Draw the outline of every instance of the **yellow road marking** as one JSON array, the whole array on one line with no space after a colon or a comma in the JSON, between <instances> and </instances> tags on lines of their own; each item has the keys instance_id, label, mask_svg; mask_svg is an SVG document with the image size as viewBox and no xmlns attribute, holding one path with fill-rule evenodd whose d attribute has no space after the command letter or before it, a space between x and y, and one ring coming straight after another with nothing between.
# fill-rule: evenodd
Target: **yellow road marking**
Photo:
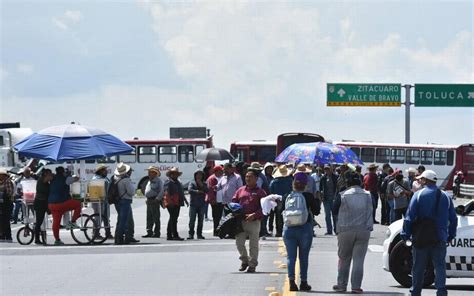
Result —
<instances>
[{"instance_id":1,"label":"yellow road marking","mask_svg":"<svg viewBox=\"0 0 474 296\"><path fill-rule=\"evenodd\" d=\"M271 273L268 275L273 276L277 276L280 274L276 273Z\"/></svg>"},{"instance_id":2,"label":"yellow road marking","mask_svg":"<svg viewBox=\"0 0 474 296\"><path fill-rule=\"evenodd\" d=\"M283 262L279 260L277 260L272 263L276 264L280 264Z\"/></svg>"},{"instance_id":3,"label":"yellow road marking","mask_svg":"<svg viewBox=\"0 0 474 296\"><path fill-rule=\"evenodd\" d=\"M277 289L274 287L267 287L266 286L265 291L274 291Z\"/></svg>"}]
</instances>

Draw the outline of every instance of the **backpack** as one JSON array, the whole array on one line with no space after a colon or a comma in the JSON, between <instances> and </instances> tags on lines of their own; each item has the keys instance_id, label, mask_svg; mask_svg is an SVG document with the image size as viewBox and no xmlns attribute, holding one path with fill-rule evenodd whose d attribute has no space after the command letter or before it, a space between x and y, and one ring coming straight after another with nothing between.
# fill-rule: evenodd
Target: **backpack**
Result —
<instances>
[{"instance_id":1,"label":"backpack","mask_svg":"<svg viewBox=\"0 0 474 296\"><path fill-rule=\"evenodd\" d=\"M118 181L114 178L112 178L111 183L108 189L106 198L109 204L118 204L122 196L119 195L118 183L123 179L118 180Z\"/></svg>"},{"instance_id":2,"label":"backpack","mask_svg":"<svg viewBox=\"0 0 474 296\"><path fill-rule=\"evenodd\" d=\"M292 191L287 197L285 201L285 209L283 213L284 224L288 226L288 227L304 225L307 222L309 213L307 207L305 198L303 194L299 192Z\"/></svg>"}]
</instances>

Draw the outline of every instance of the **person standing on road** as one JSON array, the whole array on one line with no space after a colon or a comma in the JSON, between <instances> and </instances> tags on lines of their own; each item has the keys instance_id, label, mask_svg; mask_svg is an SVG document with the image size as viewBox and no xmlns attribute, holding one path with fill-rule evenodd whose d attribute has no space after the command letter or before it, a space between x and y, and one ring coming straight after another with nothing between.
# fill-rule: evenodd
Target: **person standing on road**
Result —
<instances>
[{"instance_id":1,"label":"person standing on road","mask_svg":"<svg viewBox=\"0 0 474 296\"><path fill-rule=\"evenodd\" d=\"M42 244L41 239L40 241L41 226L44 220L46 214L48 210L48 200L50 189L50 182L53 178L53 172L49 169L43 169L40 177L37 182L36 187L36 193L33 207L35 211L35 228L34 230L35 244Z\"/></svg>"},{"instance_id":2,"label":"person standing on road","mask_svg":"<svg viewBox=\"0 0 474 296\"><path fill-rule=\"evenodd\" d=\"M457 223L457 218L452 199L443 191L436 186L437 176L435 172L431 170L425 170L421 175L417 177L425 187L421 190L416 192L411 200L405 217L401 234L401 238L405 241L411 239L414 225L419 221L425 218L434 218L438 243L422 248L417 248L414 243L412 250L413 259L412 272L412 286L410 290L412 296L417 296L421 295L425 270L429 262L432 262L435 272L435 286L437 290L437 296L442 296L447 295L446 282L446 259L447 243L456 237Z\"/></svg>"},{"instance_id":3,"label":"person standing on road","mask_svg":"<svg viewBox=\"0 0 474 296\"><path fill-rule=\"evenodd\" d=\"M0 168L0 241L12 242L11 226L10 221L12 209L12 205L14 196L14 185L6 169L4 168Z\"/></svg>"},{"instance_id":4,"label":"person standing on road","mask_svg":"<svg viewBox=\"0 0 474 296\"><path fill-rule=\"evenodd\" d=\"M355 173L351 172L346 172L346 178L349 188L343 192L339 199L337 198L334 205L334 210L338 216L337 227L336 227L338 242L338 258L339 256L338 269L337 284L333 286L333 290L339 292L343 292L347 289L350 267L352 261L351 283L352 293L362 293L361 285L363 277L364 266L364 262L368 247L370 233L373 229L373 200L369 192L362 189L359 176Z\"/></svg>"},{"instance_id":5,"label":"person standing on road","mask_svg":"<svg viewBox=\"0 0 474 296\"><path fill-rule=\"evenodd\" d=\"M327 230L325 235L333 235L333 226L336 227L336 221L335 217L332 212L334 201L337 191L337 181L338 179L336 175L334 174L330 165L326 165L324 168L324 174L321 179L320 183L321 191L321 196L324 208L325 215L325 219Z\"/></svg>"},{"instance_id":6,"label":"person standing on road","mask_svg":"<svg viewBox=\"0 0 474 296\"><path fill-rule=\"evenodd\" d=\"M99 213L100 208L102 210L101 219L104 225L107 239L114 239L113 235L111 234L110 221L110 206L106 197L100 206L99 203L92 203L92 208L94 209L94 213ZM107 176L107 171L108 167L102 164L96 168L94 176L93 175L92 180L104 180L105 193L107 192L110 184L110 181ZM101 226L98 220L97 222L96 220L95 227L100 228ZM100 236L100 231L96 231L96 236Z\"/></svg>"},{"instance_id":7,"label":"person standing on road","mask_svg":"<svg viewBox=\"0 0 474 296\"><path fill-rule=\"evenodd\" d=\"M388 210L387 216L389 224L393 223L395 221L395 217L394 202L393 195L390 187L389 186L390 183L394 180L395 176L395 171L390 166L387 170L387 175L383 180L381 184L381 192L384 192L384 195L388 206L387 208L387 212Z\"/></svg>"},{"instance_id":8,"label":"person standing on road","mask_svg":"<svg viewBox=\"0 0 474 296\"><path fill-rule=\"evenodd\" d=\"M276 194L280 195L284 198L287 195L292 191L292 185L293 179L291 175L292 171L288 169L286 165L282 164L284 165L280 165L273 175L273 179L270 184L270 194ZM277 205L274 209L276 224L276 232L275 237L282 237L283 229L282 202L277 200Z\"/></svg>"},{"instance_id":9,"label":"person standing on road","mask_svg":"<svg viewBox=\"0 0 474 296\"><path fill-rule=\"evenodd\" d=\"M205 198L208 191L207 183L205 181L204 176L204 172L198 169L194 174L194 180L190 182L188 187L188 191L190 195L189 219L189 234L188 239L194 239L194 231L196 216L198 220L197 231L197 239L205 239L202 233L203 227L204 217L206 206Z\"/></svg>"},{"instance_id":10,"label":"person standing on road","mask_svg":"<svg viewBox=\"0 0 474 296\"><path fill-rule=\"evenodd\" d=\"M364 177L363 184L364 182L364 190L369 191L373 201L373 215L374 223L376 223L375 219L376 211L378 200L378 190L377 186L378 182L378 178L376 174L376 171L378 167L376 164L370 164L367 168L369 172Z\"/></svg>"},{"instance_id":11,"label":"person standing on road","mask_svg":"<svg viewBox=\"0 0 474 296\"><path fill-rule=\"evenodd\" d=\"M223 213L222 196L222 192L217 193L217 185L223 174L223 166L215 166L213 169L213 174L208 177L207 181L208 191L206 197L206 203L210 204L212 209L213 229L213 236L217 236L217 228L219 225Z\"/></svg>"},{"instance_id":12,"label":"person standing on road","mask_svg":"<svg viewBox=\"0 0 474 296\"><path fill-rule=\"evenodd\" d=\"M114 175L115 180L112 182L117 182L118 192L120 198L119 202L115 204L116 209L118 214L117 225L115 236L115 244L119 245L124 244L135 243L139 241L133 238L133 229L134 225L133 220L132 204L135 191L132 183L130 177L133 171L129 165L120 162L115 170Z\"/></svg>"},{"instance_id":13,"label":"person standing on road","mask_svg":"<svg viewBox=\"0 0 474 296\"><path fill-rule=\"evenodd\" d=\"M21 176L17 179L15 180L16 186L15 205L13 215L13 224L17 224L20 211L22 212L22 216L27 216L31 208L30 206L26 206L24 210L22 200L24 199L23 196L23 186L22 182L25 181L29 181L36 180L36 176L31 173L31 169L28 167L24 167L21 171Z\"/></svg>"},{"instance_id":14,"label":"person standing on road","mask_svg":"<svg viewBox=\"0 0 474 296\"><path fill-rule=\"evenodd\" d=\"M386 191L386 185L384 190L383 188L382 190L382 185L384 180L389 174L388 170L391 168L389 164L385 163L386 164L383 164L381 173L378 176L378 191L381 203L381 224L386 226L390 225L390 209L387 198Z\"/></svg>"},{"instance_id":15,"label":"person standing on road","mask_svg":"<svg viewBox=\"0 0 474 296\"><path fill-rule=\"evenodd\" d=\"M69 190L69 185L76 181L79 181L79 177L75 177L67 176L63 166L56 167L56 174L50 184L50 189L48 201L48 207L53 217L53 223L52 227L55 240L54 245L64 245L59 236L60 222L64 213L73 209L74 211L71 221L67 223L67 228L81 228L75 223L81 214L81 204L78 200L72 199Z\"/></svg>"},{"instance_id":16,"label":"person standing on road","mask_svg":"<svg viewBox=\"0 0 474 296\"><path fill-rule=\"evenodd\" d=\"M152 237L159 238L161 235L160 210L161 204L163 197L163 182L160 177L162 172L155 166L151 166L147 169L148 175L148 180L146 183L144 190L144 194L146 198L146 206L147 210L146 215L146 228L147 234L141 237L146 238Z\"/></svg>"},{"instance_id":17,"label":"person standing on road","mask_svg":"<svg viewBox=\"0 0 474 296\"><path fill-rule=\"evenodd\" d=\"M398 174L396 175L394 180L389 183L389 192L393 198L394 203L395 217L395 221L403 218L405 215L411 195L411 192L409 186L408 180L404 179L402 171L398 171Z\"/></svg>"},{"instance_id":18,"label":"person standing on road","mask_svg":"<svg viewBox=\"0 0 474 296\"><path fill-rule=\"evenodd\" d=\"M219 181L217 187L217 192L222 191L222 202L224 206L231 202L233 197L235 193L239 188L243 186L242 180L239 174L234 173L234 169L233 164L227 162L224 166L224 175Z\"/></svg>"},{"instance_id":19,"label":"person standing on road","mask_svg":"<svg viewBox=\"0 0 474 296\"><path fill-rule=\"evenodd\" d=\"M258 264L259 243L260 221L263 217L263 215L260 200L267 195L265 191L257 186L257 183L259 172L251 169L249 169L245 175L246 185L239 188L235 193L232 199L232 202L238 203L242 206L242 211L245 216L245 218L242 223L243 232L236 235L236 245L240 255L241 265L239 271L246 271L249 273L254 273ZM245 244L247 237L249 238L249 247L250 257L248 254Z\"/></svg>"},{"instance_id":20,"label":"person standing on road","mask_svg":"<svg viewBox=\"0 0 474 296\"><path fill-rule=\"evenodd\" d=\"M307 281L307 274L309 262L309 254L313 239L313 214L317 214L320 210L320 206L316 201L315 197L311 193L305 192L308 181L313 179L305 173L298 172L294 176L294 180L292 186L294 192L303 194L308 212L308 216L306 222L302 225L294 226L284 225L283 237L287 252L287 265L290 291L310 291L311 287ZM295 281L295 266L297 255L299 255L300 269L300 277L301 281L299 289ZM288 194L283 197L283 210L285 210L285 204Z\"/></svg>"},{"instance_id":21,"label":"person standing on road","mask_svg":"<svg viewBox=\"0 0 474 296\"><path fill-rule=\"evenodd\" d=\"M177 204L171 204L167 205L167 209L169 213L169 219L167 229L167 240L176 240L181 241L185 239L179 236L177 225L180 211L180 207L184 206L185 202L189 208L189 204L185 197L183 186L178 179L182 174L177 167L173 167L165 174L168 178L164 184L164 193L165 197L170 196L178 195L178 199Z\"/></svg>"}]
</instances>

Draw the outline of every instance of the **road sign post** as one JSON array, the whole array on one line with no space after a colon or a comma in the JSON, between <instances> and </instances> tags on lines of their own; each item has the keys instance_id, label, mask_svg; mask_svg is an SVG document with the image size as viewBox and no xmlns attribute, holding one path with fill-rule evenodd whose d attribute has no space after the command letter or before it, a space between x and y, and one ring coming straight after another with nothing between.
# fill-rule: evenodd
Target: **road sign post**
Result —
<instances>
[{"instance_id":1,"label":"road sign post","mask_svg":"<svg viewBox=\"0 0 474 296\"><path fill-rule=\"evenodd\" d=\"M401 106L401 84L395 84L391 83L383 84L343 83L327 83L327 106Z\"/></svg>"},{"instance_id":2,"label":"road sign post","mask_svg":"<svg viewBox=\"0 0 474 296\"><path fill-rule=\"evenodd\" d=\"M415 106L418 107L474 107L474 84L415 84Z\"/></svg>"}]
</instances>

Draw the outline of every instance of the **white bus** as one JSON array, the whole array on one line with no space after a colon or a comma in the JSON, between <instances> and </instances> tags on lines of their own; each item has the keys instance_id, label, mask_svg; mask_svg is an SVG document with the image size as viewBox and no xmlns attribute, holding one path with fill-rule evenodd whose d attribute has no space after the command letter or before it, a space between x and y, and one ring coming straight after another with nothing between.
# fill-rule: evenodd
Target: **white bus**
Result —
<instances>
[{"instance_id":1,"label":"white bus","mask_svg":"<svg viewBox=\"0 0 474 296\"><path fill-rule=\"evenodd\" d=\"M13 146L34 132L29 128L7 128L5 129L0 129L0 167L5 167L10 170L18 169L26 165L26 158L20 158L16 152L14 151Z\"/></svg>"}]
</instances>

